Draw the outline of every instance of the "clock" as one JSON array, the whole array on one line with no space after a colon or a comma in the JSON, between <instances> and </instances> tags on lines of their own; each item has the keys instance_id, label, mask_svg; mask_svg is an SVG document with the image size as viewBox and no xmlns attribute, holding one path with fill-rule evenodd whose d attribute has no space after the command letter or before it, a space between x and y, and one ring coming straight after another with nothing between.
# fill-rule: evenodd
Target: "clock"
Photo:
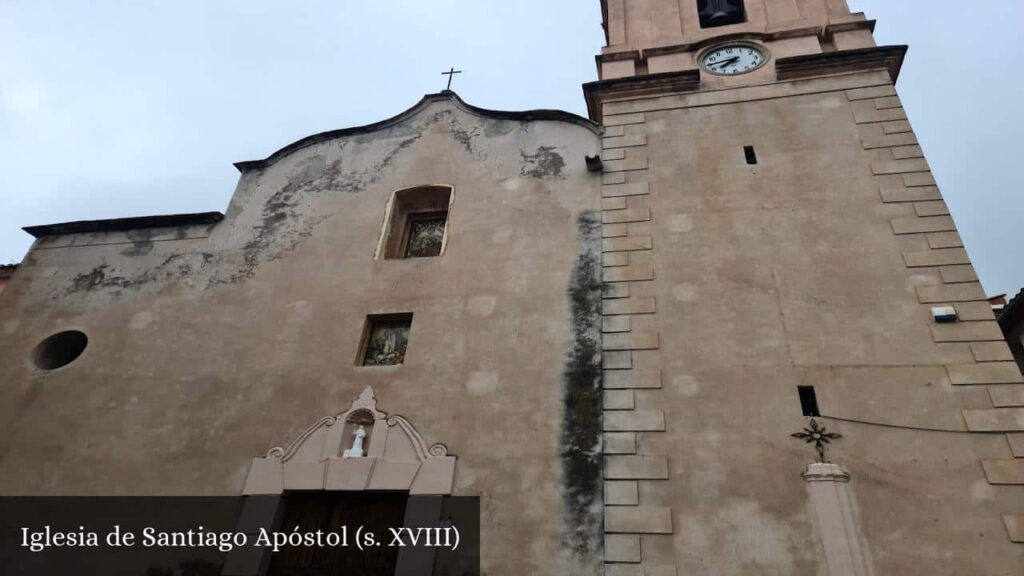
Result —
<instances>
[{"instance_id":1,"label":"clock","mask_svg":"<svg viewBox=\"0 0 1024 576\"><path fill-rule=\"evenodd\" d=\"M767 53L760 47L754 44L742 43L737 43L717 46L707 50L699 58L700 67L711 74L729 76L743 74L756 70L765 64L767 60Z\"/></svg>"}]
</instances>

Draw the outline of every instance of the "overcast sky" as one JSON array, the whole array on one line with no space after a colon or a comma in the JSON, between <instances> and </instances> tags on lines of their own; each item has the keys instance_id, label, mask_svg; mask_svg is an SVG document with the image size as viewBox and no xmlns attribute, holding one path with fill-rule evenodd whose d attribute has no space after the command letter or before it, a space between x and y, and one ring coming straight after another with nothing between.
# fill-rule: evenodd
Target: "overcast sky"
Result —
<instances>
[{"instance_id":1,"label":"overcast sky","mask_svg":"<svg viewBox=\"0 0 1024 576\"><path fill-rule=\"evenodd\" d=\"M440 72L452 65L464 71L453 87L472 105L500 109L556 108L586 114L580 84L596 78L593 56L603 43L599 0L292 0L90 0L0 0L0 263L19 261L32 242L21 226L76 220L225 209L238 177L231 162L261 158L300 137L325 130L370 123L405 110L425 94L445 88ZM1015 292L1024 285L1022 238L1024 175L1016 139L1024 127L1019 68L1024 64L1024 49L1018 39L1024 20L1024 1L1000 0L972 3L949 0L850 0L851 7L878 21L878 43L911 45L898 88L988 293Z\"/></svg>"}]
</instances>

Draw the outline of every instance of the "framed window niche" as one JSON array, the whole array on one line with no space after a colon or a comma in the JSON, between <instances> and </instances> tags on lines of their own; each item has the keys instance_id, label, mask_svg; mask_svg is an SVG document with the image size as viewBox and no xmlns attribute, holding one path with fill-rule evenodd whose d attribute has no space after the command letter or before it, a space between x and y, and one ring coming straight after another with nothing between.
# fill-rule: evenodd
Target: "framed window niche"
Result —
<instances>
[{"instance_id":1,"label":"framed window niche","mask_svg":"<svg viewBox=\"0 0 1024 576\"><path fill-rule=\"evenodd\" d=\"M454 187L445 185L430 185L402 189L395 192L387 205L383 227L375 259L383 260L439 257L443 255L447 246L450 224L450 213L454 198Z\"/></svg>"},{"instance_id":2,"label":"framed window niche","mask_svg":"<svg viewBox=\"0 0 1024 576\"><path fill-rule=\"evenodd\" d=\"M404 364L410 334L413 315L409 313L371 315L367 317L357 359L357 365L366 367L383 366L395 366Z\"/></svg>"}]
</instances>

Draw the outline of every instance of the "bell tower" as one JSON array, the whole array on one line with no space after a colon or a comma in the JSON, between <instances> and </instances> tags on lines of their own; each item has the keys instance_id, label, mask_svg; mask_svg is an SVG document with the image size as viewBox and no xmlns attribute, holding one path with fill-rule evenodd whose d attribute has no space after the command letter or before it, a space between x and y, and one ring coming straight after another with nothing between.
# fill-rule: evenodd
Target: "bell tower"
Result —
<instances>
[{"instance_id":1,"label":"bell tower","mask_svg":"<svg viewBox=\"0 0 1024 576\"><path fill-rule=\"evenodd\" d=\"M597 57L599 80L584 86L590 117L602 125L605 574L999 574L1020 567L1024 517L1024 380L1010 353L895 87L907 46L876 46L873 20L851 11L845 0L601 0L607 44Z\"/></svg>"},{"instance_id":2,"label":"bell tower","mask_svg":"<svg viewBox=\"0 0 1024 576\"><path fill-rule=\"evenodd\" d=\"M699 66L697 55L709 44L730 38L757 40L777 59L876 47L872 35L874 21L868 20L863 13L851 13L846 0L602 0L606 45L598 57L599 78L603 80L697 70ZM771 68L745 77L740 81L712 81L708 86L716 86L763 82L772 78Z\"/></svg>"}]
</instances>

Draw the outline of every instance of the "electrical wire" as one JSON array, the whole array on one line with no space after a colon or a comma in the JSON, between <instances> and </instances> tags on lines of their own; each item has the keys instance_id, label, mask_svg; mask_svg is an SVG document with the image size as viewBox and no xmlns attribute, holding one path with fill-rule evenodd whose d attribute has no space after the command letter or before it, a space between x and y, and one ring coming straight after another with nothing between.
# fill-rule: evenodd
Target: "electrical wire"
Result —
<instances>
[{"instance_id":1,"label":"electrical wire","mask_svg":"<svg viewBox=\"0 0 1024 576\"><path fill-rule=\"evenodd\" d=\"M868 421L834 416L820 415L819 418L823 419L843 422L864 425L906 430L930 432L950 433L959 434L1007 434L1007 432L958 430L941 428L933 428L903 425L888 423Z\"/></svg>"}]
</instances>

